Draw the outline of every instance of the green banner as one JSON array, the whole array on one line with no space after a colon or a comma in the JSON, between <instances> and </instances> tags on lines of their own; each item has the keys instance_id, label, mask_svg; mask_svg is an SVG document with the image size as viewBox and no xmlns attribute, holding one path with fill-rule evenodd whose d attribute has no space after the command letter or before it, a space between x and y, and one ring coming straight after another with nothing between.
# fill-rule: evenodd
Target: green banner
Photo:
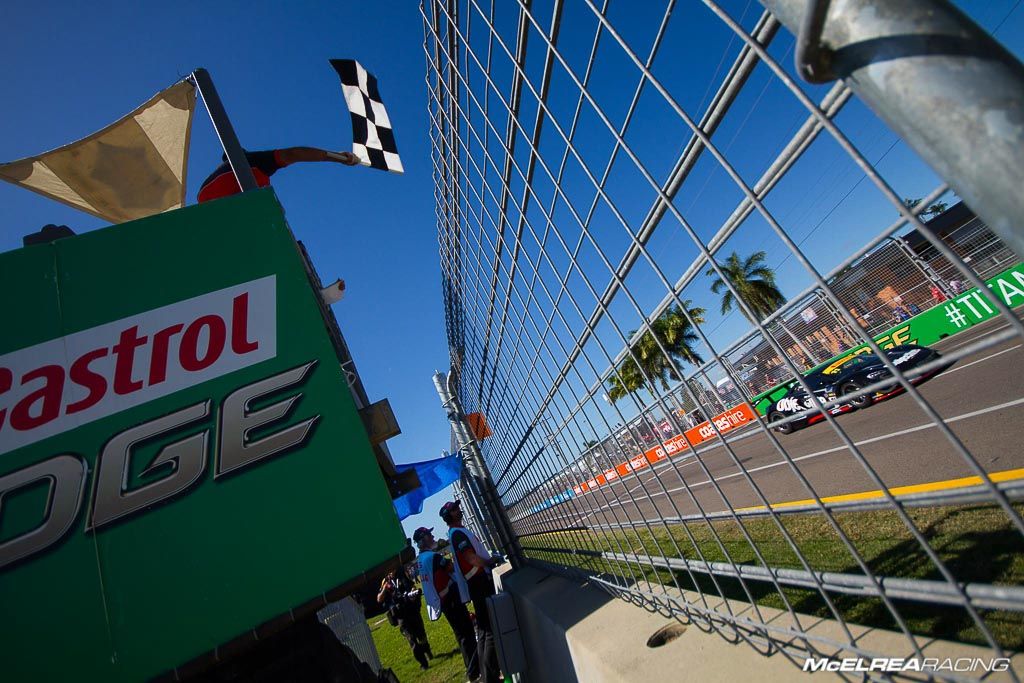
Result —
<instances>
[{"instance_id":1,"label":"green banner","mask_svg":"<svg viewBox=\"0 0 1024 683\"><path fill-rule=\"evenodd\" d=\"M6 680L138 681L160 674L295 608L399 554L405 546L404 535L336 357L297 248L272 190L262 190L0 255L4 332L0 345L0 591Z\"/></svg>"},{"instance_id":2,"label":"green banner","mask_svg":"<svg viewBox=\"0 0 1024 683\"><path fill-rule=\"evenodd\" d=\"M985 293L976 288L966 291L911 318L875 337L875 341L882 349L904 344L929 345L999 315L991 300L995 296L1012 308L1024 304L1024 263L1021 263L985 281L989 292ZM770 406L783 397L787 390L785 382L754 397L751 401L763 416ZM828 372L832 367L838 367L853 355L870 351L868 345L861 345L840 354L811 370Z\"/></svg>"}]
</instances>

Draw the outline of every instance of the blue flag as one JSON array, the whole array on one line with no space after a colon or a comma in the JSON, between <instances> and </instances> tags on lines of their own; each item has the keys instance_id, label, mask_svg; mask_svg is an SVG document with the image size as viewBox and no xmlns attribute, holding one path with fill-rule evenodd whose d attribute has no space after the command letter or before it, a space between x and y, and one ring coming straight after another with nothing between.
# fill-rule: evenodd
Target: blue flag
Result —
<instances>
[{"instance_id":1,"label":"blue flag","mask_svg":"<svg viewBox=\"0 0 1024 683\"><path fill-rule=\"evenodd\" d=\"M437 459L416 463L396 464L396 470L401 471L415 469L420 481L420 486L398 498L394 499L393 503L400 519L404 519L412 515L422 512L423 503L426 498L441 491L460 478L462 470L462 460L458 453L451 455L447 455Z\"/></svg>"}]
</instances>

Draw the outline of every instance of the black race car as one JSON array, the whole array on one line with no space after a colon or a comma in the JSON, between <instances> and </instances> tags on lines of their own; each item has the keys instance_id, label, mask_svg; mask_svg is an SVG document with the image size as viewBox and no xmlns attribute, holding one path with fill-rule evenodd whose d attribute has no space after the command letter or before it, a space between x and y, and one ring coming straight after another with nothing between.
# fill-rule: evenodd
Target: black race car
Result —
<instances>
[{"instance_id":1,"label":"black race car","mask_svg":"<svg viewBox=\"0 0 1024 683\"><path fill-rule=\"evenodd\" d=\"M777 432L788 434L797 429L824 419L823 414L815 408L819 404L852 394L867 386L889 379L892 383L873 394L864 394L836 404L827 410L833 415L868 407L873 403L901 392L902 388L874 352L852 355L839 364L834 363L804 376L808 385L813 391L813 398L794 380L787 385L787 393L770 406L766 416L770 424L796 414L802 418L773 427ZM890 361L904 373L914 368L942 357L940 353L927 347L915 345L903 345L884 350ZM948 368L952 363L941 365L911 379L912 384L923 382Z\"/></svg>"}]
</instances>

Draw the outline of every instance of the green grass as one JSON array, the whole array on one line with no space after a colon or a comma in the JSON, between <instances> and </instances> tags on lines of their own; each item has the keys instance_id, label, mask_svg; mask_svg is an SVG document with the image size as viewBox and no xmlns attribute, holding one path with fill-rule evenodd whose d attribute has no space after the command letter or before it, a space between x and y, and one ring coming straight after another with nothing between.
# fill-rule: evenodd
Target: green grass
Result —
<instances>
[{"instance_id":1,"label":"green grass","mask_svg":"<svg viewBox=\"0 0 1024 683\"><path fill-rule=\"evenodd\" d=\"M560 564L573 563L593 571L609 571L609 563L593 558L545 552L538 547L564 547L725 562L725 550L736 564L760 564L743 531L754 541L769 566L802 569L799 560L773 521L764 517L745 520L743 527L733 521L689 523L632 532L562 532L527 538L524 546L530 556ZM992 506L947 506L907 510L910 516L958 581L1012 585L1024 584L1024 538L1013 528L1004 512ZM942 580L940 573L893 511L842 512L836 515L837 521L876 576ZM794 514L780 517L812 570L857 574L864 573L822 514ZM896 607L914 633L969 643L984 644L982 634L964 609L896 600ZM640 578L672 585L673 578L680 588L742 600L749 599L740 581L719 577L719 588L704 574L648 568L639 568ZM880 599L830 594L838 610L845 620L869 626L896 629L895 621ZM980 613L993 634L1006 648L1024 649L1024 614L986 610ZM814 590L783 588L784 595L796 612L825 617L833 616L824 601ZM769 582L747 581L747 587L757 604L784 609L782 594Z\"/></svg>"},{"instance_id":2,"label":"green grass","mask_svg":"<svg viewBox=\"0 0 1024 683\"><path fill-rule=\"evenodd\" d=\"M465 667L452 630L443 616L439 620L432 622L427 618L425 602L422 602L422 612L426 633L435 657L429 661L429 670L423 671L414 659L409 645L397 627L391 626L383 614L367 620L383 666L392 669L401 683L445 683L466 681Z\"/></svg>"}]
</instances>

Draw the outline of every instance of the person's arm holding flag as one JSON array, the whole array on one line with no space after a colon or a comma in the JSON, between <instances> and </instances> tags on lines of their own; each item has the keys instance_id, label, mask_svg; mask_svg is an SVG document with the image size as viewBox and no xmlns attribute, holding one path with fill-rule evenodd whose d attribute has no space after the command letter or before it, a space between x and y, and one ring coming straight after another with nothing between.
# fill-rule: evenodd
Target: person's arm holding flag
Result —
<instances>
[{"instance_id":1,"label":"person's arm holding flag","mask_svg":"<svg viewBox=\"0 0 1024 683\"><path fill-rule=\"evenodd\" d=\"M299 146L263 151L246 152L245 155L258 186L264 187L270 184L270 177L279 170L296 163L307 162L323 162L328 161L340 163L347 166L354 166L360 163L359 157L351 152L334 152L312 147ZM241 191L233 172L224 155L220 165L203 181L197 198L200 203L233 195Z\"/></svg>"},{"instance_id":2,"label":"person's arm holding flag","mask_svg":"<svg viewBox=\"0 0 1024 683\"><path fill-rule=\"evenodd\" d=\"M275 151L276 155L281 167L287 166L299 162L311 162L332 161L341 163L348 166L353 166L359 164L359 158L351 152L344 151L340 152L334 152L312 147L300 146L280 149Z\"/></svg>"}]
</instances>

